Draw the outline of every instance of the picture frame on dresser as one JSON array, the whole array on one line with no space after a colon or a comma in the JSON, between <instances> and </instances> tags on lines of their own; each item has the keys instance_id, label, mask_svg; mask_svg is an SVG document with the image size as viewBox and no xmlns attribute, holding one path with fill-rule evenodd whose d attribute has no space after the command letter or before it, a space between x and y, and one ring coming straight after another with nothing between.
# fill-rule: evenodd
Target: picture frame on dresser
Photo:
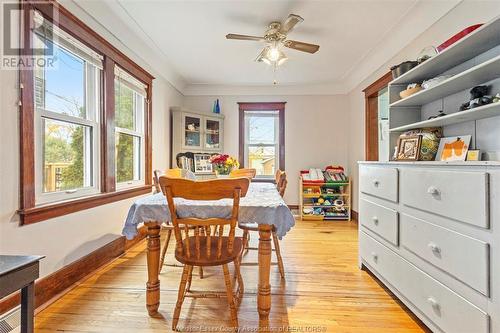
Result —
<instances>
[{"instance_id":1,"label":"picture frame on dresser","mask_svg":"<svg viewBox=\"0 0 500 333\"><path fill-rule=\"evenodd\" d=\"M400 136L398 143L397 149L396 160L401 161L418 161L420 156L420 151L422 140L422 135L411 135L409 136Z\"/></svg>"},{"instance_id":2,"label":"picture frame on dresser","mask_svg":"<svg viewBox=\"0 0 500 333\"><path fill-rule=\"evenodd\" d=\"M465 161L468 152L470 147L471 135L466 135L462 136L449 137L441 138L436 158L437 161L444 161L448 162L453 161Z\"/></svg>"}]
</instances>

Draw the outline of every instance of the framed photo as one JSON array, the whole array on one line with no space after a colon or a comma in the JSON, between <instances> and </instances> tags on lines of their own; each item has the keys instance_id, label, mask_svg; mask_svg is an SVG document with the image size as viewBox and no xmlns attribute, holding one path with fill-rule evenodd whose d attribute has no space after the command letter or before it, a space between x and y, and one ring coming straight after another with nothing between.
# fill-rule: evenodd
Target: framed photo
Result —
<instances>
[{"instance_id":1,"label":"framed photo","mask_svg":"<svg viewBox=\"0 0 500 333\"><path fill-rule=\"evenodd\" d=\"M209 154L194 154L194 172L197 173L213 173L213 170L212 165L210 162L211 155Z\"/></svg>"},{"instance_id":2,"label":"framed photo","mask_svg":"<svg viewBox=\"0 0 500 333\"><path fill-rule=\"evenodd\" d=\"M405 161L419 161L420 150L422 138L420 135L412 135L410 136L401 136L399 139L397 149L396 160Z\"/></svg>"},{"instance_id":3,"label":"framed photo","mask_svg":"<svg viewBox=\"0 0 500 333\"><path fill-rule=\"evenodd\" d=\"M481 155L480 150L468 150L467 155L466 161L480 161L481 159Z\"/></svg>"},{"instance_id":4,"label":"framed photo","mask_svg":"<svg viewBox=\"0 0 500 333\"><path fill-rule=\"evenodd\" d=\"M436 161L465 161L469 147L471 139L471 135L461 136L449 137L441 138L438 150L436 157Z\"/></svg>"}]
</instances>

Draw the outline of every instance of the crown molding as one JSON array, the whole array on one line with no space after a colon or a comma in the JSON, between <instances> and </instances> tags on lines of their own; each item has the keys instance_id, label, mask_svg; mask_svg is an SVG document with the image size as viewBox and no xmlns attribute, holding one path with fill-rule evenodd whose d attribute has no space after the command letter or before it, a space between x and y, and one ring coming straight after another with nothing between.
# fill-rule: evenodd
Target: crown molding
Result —
<instances>
[{"instance_id":1,"label":"crown molding","mask_svg":"<svg viewBox=\"0 0 500 333\"><path fill-rule=\"evenodd\" d=\"M273 95L331 95L346 94L347 92L344 84L307 84L285 85L278 84L276 85L271 84L265 85L221 85L199 84L187 84L183 92L185 96L194 96L198 95L202 96L225 95L249 96L256 95L266 96Z\"/></svg>"}]
</instances>

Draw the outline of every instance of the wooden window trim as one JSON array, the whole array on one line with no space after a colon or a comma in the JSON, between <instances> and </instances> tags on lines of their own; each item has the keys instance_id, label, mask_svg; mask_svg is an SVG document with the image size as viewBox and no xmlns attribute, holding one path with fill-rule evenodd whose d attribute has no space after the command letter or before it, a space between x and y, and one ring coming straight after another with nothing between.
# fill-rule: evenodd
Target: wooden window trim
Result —
<instances>
[{"instance_id":1,"label":"wooden window trim","mask_svg":"<svg viewBox=\"0 0 500 333\"><path fill-rule=\"evenodd\" d=\"M44 17L87 46L104 56L104 62L102 79L101 134L101 158L100 171L101 179L100 194L64 201L41 205L35 205L35 174L34 101L33 90L34 82L32 69L20 69L20 207L18 211L21 224L29 224L76 212L151 192L152 176L152 84L154 77L120 51L54 0L45 3L29 0L25 0L20 3L23 14L21 29L23 40L20 56L32 57L32 53L30 49L32 34L30 30L30 10L38 10ZM137 187L116 191L115 172L114 71L115 63L147 86L147 102L145 110L144 135L145 154L144 158L145 168L145 184ZM53 12L59 14L54 17Z\"/></svg>"},{"instance_id":2,"label":"wooden window trim","mask_svg":"<svg viewBox=\"0 0 500 333\"><path fill-rule=\"evenodd\" d=\"M378 92L387 86L393 80L391 71L382 76L362 91L365 93L365 161L378 161L379 158L378 153Z\"/></svg>"},{"instance_id":3,"label":"wooden window trim","mask_svg":"<svg viewBox=\"0 0 500 333\"><path fill-rule=\"evenodd\" d=\"M279 166L281 170L285 171L285 108L286 102L269 102L265 103L261 102L238 102L239 110L239 161L240 165L244 166L245 155L244 141L245 139L245 132L244 111L262 111L277 110L278 112L280 132L279 135ZM274 179L258 179L256 178L252 181L261 182L274 182Z\"/></svg>"}]
</instances>

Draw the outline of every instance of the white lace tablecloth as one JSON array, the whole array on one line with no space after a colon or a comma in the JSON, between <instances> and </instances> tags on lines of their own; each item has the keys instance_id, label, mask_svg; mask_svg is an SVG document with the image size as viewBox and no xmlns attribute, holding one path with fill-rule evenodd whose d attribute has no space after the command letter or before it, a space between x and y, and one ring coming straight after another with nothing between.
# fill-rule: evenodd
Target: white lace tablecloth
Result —
<instances>
[{"instance_id":1,"label":"white lace tablecloth","mask_svg":"<svg viewBox=\"0 0 500 333\"><path fill-rule=\"evenodd\" d=\"M252 222L254 223L275 225L277 235L280 239L294 226L295 220L290 210L276 189L275 184L265 183L251 183L246 196L240 199L239 221L246 223ZM132 239L137 233L137 228L139 224L150 221L156 221L161 223L170 221L170 215L165 197L162 193L159 193L138 199L131 207L127 216L122 233L128 239ZM194 201L177 198L175 200L178 215L182 218L188 217L207 218L211 217L226 218L230 216L232 208L232 199L225 199L214 201Z\"/></svg>"}]
</instances>

